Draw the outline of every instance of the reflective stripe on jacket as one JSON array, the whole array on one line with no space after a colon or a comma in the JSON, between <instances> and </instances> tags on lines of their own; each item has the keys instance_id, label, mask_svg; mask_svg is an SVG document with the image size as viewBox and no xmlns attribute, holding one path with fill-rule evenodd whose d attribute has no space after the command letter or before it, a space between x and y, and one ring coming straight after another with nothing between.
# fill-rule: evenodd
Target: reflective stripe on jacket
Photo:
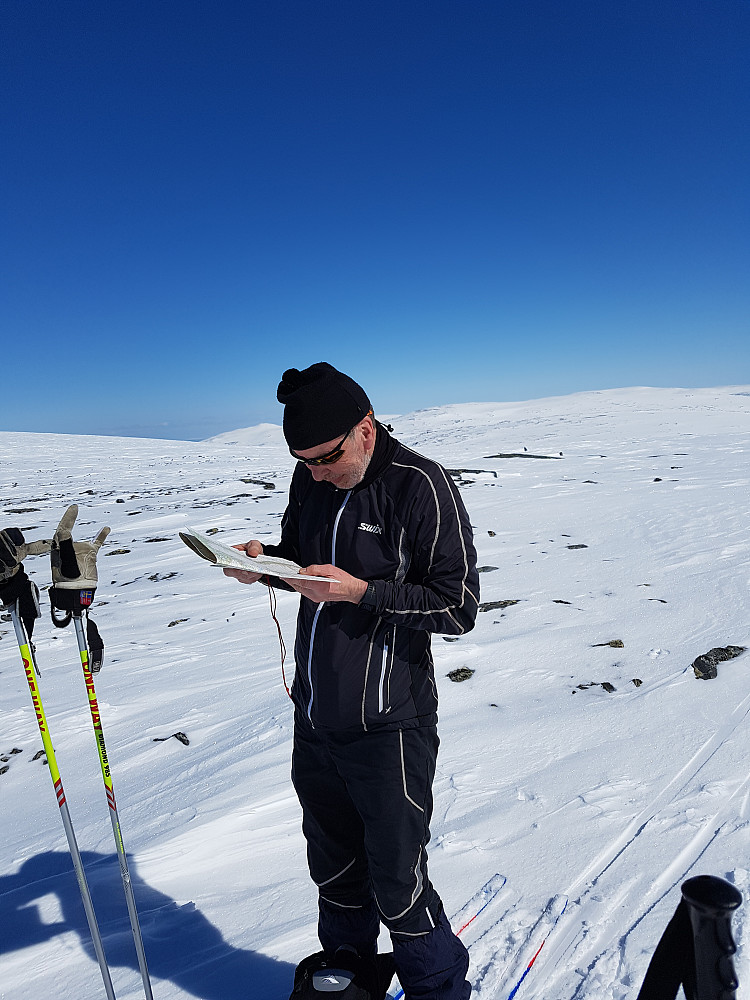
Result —
<instances>
[{"instance_id":1,"label":"reflective stripe on jacket","mask_svg":"<svg viewBox=\"0 0 750 1000\"><path fill-rule=\"evenodd\" d=\"M292 559L302 565L332 564L375 585L376 605L373 613L347 602L316 603L301 597L295 647L296 672L291 694L297 707L316 728L344 729L405 728L436 723L437 698L430 644L431 633L459 635L473 629L480 595L471 525L457 488L442 466L400 444L378 423L375 450L364 481L350 491L338 490L326 481L316 482L302 462L294 470L280 544L265 546L265 551Z\"/></svg>"}]
</instances>

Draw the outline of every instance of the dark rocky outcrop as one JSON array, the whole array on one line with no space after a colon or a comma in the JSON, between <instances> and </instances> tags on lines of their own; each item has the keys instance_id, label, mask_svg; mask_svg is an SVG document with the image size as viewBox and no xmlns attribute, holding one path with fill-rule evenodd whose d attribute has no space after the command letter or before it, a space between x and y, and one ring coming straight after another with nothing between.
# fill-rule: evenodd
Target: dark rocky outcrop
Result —
<instances>
[{"instance_id":1,"label":"dark rocky outcrop","mask_svg":"<svg viewBox=\"0 0 750 1000\"><path fill-rule=\"evenodd\" d=\"M275 485L274 483L258 479L249 477L247 478L240 478L240 481L247 484L257 485L262 487L267 490L275 490Z\"/></svg>"},{"instance_id":2,"label":"dark rocky outcrop","mask_svg":"<svg viewBox=\"0 0 750 1000\"><path fill-rule=\"evenodd\" d=\"M557 460L563 457L561 452L557 455L543 455L533 454L526 452L515 452L511 453L499 453L485 457L489 458L512 459L518 458L539 459L548 460L546 459Z\"/></svg>"},{"instance_id":3,"label":"dark rocky outcrop","mask_svg":"<svg viewBox=\"0 0 750 1000\"><path fill-rule=\"evenodd\" d=\"M696 658L692 665L696 678L701 679L712 679L718 676L717 663L735 658L745 651L745 647L731 645L726 647L716 647Z\"/></svg>"},{"instance_id":4,"label":"dark rocky outcrop","mask_svg":"<svg viewBox=\"0 0 750 1000\"><path fill-rule=\"evenodd\" d=\"M491 602L483 602L478 605L479 612L484 612L497 609L503 609L517 604L521 601L518 599L512 599L508 600L503 600Z\"/></svg>"},{"instance_id":5,"label":"dark rocky outcrop","mask_svg":"<svg viewBox=\"0 0 750 1000\"><path fill-rule=\"evenodd\" d=\"M461 682L470 679L475 672L474 670L466 667L460 667L449 672L447 676L452 682Z\"/></svg>"},{"instance_id":6,"label":"dark rocky outcrop","mask_svg":"<svg viewBox=\"0 0 750 1000\"><path fill-rule=\"evenodd\" d=\"M187 746L191 743L189 739L184 732L179 731L174 733L167 737L157 738L153 738L153 742L164 742L172 738L176 739L184 745Z\"/></svg>"}]
</instances>

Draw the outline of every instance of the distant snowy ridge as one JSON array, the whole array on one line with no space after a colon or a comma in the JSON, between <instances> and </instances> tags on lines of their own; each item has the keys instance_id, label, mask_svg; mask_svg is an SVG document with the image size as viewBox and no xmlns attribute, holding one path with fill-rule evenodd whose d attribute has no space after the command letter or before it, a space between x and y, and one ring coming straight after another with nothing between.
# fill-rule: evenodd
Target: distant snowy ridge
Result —
<instances>
[{"instance_id":1,"label":"distant snowy ridge","mask_svg":"<svg viewBox=\"0 0 750 1000\"><path fill-rule=\"evenodd\" d=\"M262 423L257 425L218 434L205 439L207 443L230 444L239 444L245 446L256 446L261 447L271 445L284 446L284 440L281 425L272 423Z\"/></svg>"},{"instance_id":2,"label":"distant snowy ridge","mask_svg":"<svg viewBox=\"0 0 750 1000\"><path fill-rule=\"evenodd\" d=\"M491 448L499 433L507 435L506 446L539 448L542 442L556 452L570 438L563 424L586 422L592 434L599 428L606 435L605 428L615 416L636 434L644 432L657 412L683 432L702 433L710 426L713 433L737 428L734 418L748 417L750 385L711 388L668 388L634 387L580 392L563 396L509 402L472 402L431 407L404 414L383 416L382 420L393 424L395 436L410 446L442 446L466 442ZM261 447L273 445L286 449L281 424L263 423L223 433L207 439L207 443ZM523 425L524 433L518 436L513 429Z\"/></svg>"}]
</instances>

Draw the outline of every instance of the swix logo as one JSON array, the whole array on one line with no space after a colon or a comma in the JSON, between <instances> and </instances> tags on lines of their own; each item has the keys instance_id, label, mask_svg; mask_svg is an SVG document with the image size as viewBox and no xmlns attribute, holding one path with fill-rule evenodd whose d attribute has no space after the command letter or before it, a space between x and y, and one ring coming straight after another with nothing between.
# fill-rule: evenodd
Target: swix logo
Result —
<instances>
[{"instance_id":1,"label":"swix logo","mask_svg":"<svg viewBox=\"0 0 750 1000\"><path fill-rule=\"evenodd\" d=\"M362 522L358 525L358 530L362 530L374 534L382 534L382 527L379 525L373 525Z\"/></svg>"},{"instance_id":2,"label":"swix logo","mask_svg":"<svg viewBox=\"0 0 750 1000\"><path fill-rule=\"evenodd\" d=\"M82 607L88 607L92 604L94 595L94 590L81 590L79 593L79 597L80 603Z\"/></svg>"}]
</instances>

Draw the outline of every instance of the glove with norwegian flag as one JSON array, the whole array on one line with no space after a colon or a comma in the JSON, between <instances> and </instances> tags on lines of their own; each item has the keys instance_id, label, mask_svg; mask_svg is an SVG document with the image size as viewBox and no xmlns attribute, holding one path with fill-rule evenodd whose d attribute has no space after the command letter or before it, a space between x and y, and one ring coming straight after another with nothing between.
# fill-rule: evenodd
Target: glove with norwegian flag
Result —
<instances>
[{"instance_id":1,"label":"glove with norwegian flag","mask_svg":"<svg viewBox=\"0 0 750 1000\"><path fill-rule=\"evenodd\" d=\"M51 549L52 585L50 596L53 606L61 610L77 612L91 605L98 582L98 576L96 563L98 551L110 532L110 527L103 527L92 542L74 542L71 532L78 514L78 505L72 504L66 511L61 519L53 537Z\"/></svg>"},{"instance_id":2,"label":"glove with norwegian flag","mask_svg":"<svg viewBox=\"0 0 750 1000\"><path fill-rule=\"evenodd\" d=\"M66 511L61 519L53 537L51 551L52 585L49 593L52 606L52 620L57 627L64 628L69 624L73 615L78 617L89 608L93 601L98 581L96 560L100 548L110 532L110 527L103 527L92 542L74 542L71 534L78 512L78 505L72 504ZM93 673L97 673L103 663L104 647L94 621L86 614L87 637L91 661L90 665ZM64 612L62 617L56 615L55 610Z\"/></svg>"}]
</instances>

